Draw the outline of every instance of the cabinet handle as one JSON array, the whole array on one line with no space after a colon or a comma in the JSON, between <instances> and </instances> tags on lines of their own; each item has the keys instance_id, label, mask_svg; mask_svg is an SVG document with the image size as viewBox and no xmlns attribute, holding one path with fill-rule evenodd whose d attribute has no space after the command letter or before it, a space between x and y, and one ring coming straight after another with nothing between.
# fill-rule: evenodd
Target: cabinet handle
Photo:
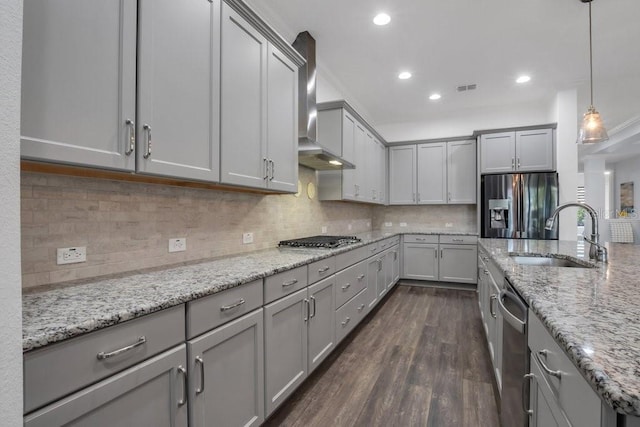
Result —
<instances>
[{"instance_id":1,"label":"cabinet handle","mask_svg":"<svg viewBox=\"0 0 640 427\"><path fill-rule=\"evenodd\" d=\"M370 247L370 252L374 252L377 248L375 246L371 248Z\"/></svg>"},{"instance_id":2,"label":"cabinet handle","mask_svg":"<svg viewBox=\"0 0 640 427\"><path fill-rule=\"evenodd\" d=\"M542 359L540 356L544 356L546 358L548 352L547 348L539 351L536 355L536 358L543 369L547 374L555 377L561 380L562 375L561 371L557 370L551 370Z\"/></svg>"},{"instance_id":3,"label":"cabinet handle","mask_svg":"<svg viewBox=\"0 0 640 427\"><path fill-rule=\"evenodd\" d=\"M203 359L199 356L196 356L195 360L195 364L200 366L200 387L195 389L195 394L197 395L203 392L205 388L205 378L204 367L204 363Z\"/></svg>"},{"instance_id":4,"label":"cabinet handle","mask_svg":"<svg viewBox=\"0 0 640 427\"><path fill-rule=\"evenodd\" d=\"M268 160L267 158L263 158L263 163L265 172L264 173L263 180L267 180L269 177L269 165Z\"/></svg>"},{"instance_id":5,"label":"cabinet handle","mask_svg":"<svg viewBox=\"0 0 640 427\"><path fill-rule=\"evenodd\" d=\"M350 321L351 320L350 317L346 317L344 321L341 322L342 327L343 326L346 326Z\"/></svg>"},{"instance_id":6,"label":"cabinet handle","mask_svg":"<svg viewBox=\"0 0 640 427\"><path fill-rule=\"evenodd\" d=\"M459 239L453 238L452 241L455 242L464 242L464 239Z\"/></svg>"},{"instance_id":7,"label":"cabinet handle","mask_svg":"<svg viewBox=\"0 0 640 427\"><path fill-rule=\"evenodd\" d=\"M119 355L129 351L146 343L146 336L140 336L137 341L133 344L124 347L107 353L103 352L99 352L96 356L98 360L105 360Z\"/></svg>"},{"instance_id":8,"label":"cabinet handle","mask_svg":"<svg viewBox=\"0 0 640 427\"><path fill-rule=\"evenodd\" d=\"M330 268L329 266L325 266L321 268L318 271L318 273L323 273L329 270Z\"/></svg>"},{"instance_id":9,"label":"cabinet handle","mask_svg":"<svg viewBox=\"0 0 640 427\"><path fill-rule=\"evenodd\" d=\"M180 400L179 399L177 403L179 407L183 406L187 401L187 373L184 367L180 365L180 366L177 367L178 374L182 376L182 383L183 387L182 396Z\"/></svg>"},{"instance_id":10,"label":"cabinet handle","mask_svg":"<svg viewBox=\"0 0 640 427\"><path fill-rule=\"evenodd\" d=\"M514 169L515 171L515 158L512 157L511 167L513 171Z\"/></svg>"},{"instance_id":11,"label":"cabinet handle","mask_svg":"<svg viewBox=\"0 0 640 427\"><path fill-rule=\"evenodd\" d=\"M365 278L365 274L362 274L358 276L357 279L359 281L360 281Z\"/></svg>"},{"instance_id":12,"label":"cabinet handle","mask_svg":"<svg viewBox=\"0 0 640 427\"><path fill-rule=\"evenodd\" d=\"M424 241L427 239L423 238L415 238L416 241Z\"/></svg>"},{"instance_id":13,"label":"cabinet handle","mask_svg":"<svg viewBox=\"0 0 640 427\"><path fill-rule=\"evenodd\" d=\"M129 145L127 149L125 150L125 154L128 156L132 154L135 149L135 124L132 120L128 119L126 119L125 123L126 123L128 130L128 137Z\"/></svg>"},{"instance_id":14,"label":"cabinet handle","mask_svg":"<svg viewBox=\"0 0 640 427\"><path fill-rule=\"evenodd\" d=\"M340 288L343 290L343 291L348 289L351 286L350 283L346 283L345 285Z\"/></svg>"},{"instance_id":15,"label":"cabinet handle","mask_svg":"<svg viewBox=\"0 0 640 427\"><path fill-rule=\"evenodd\" d=\"M417 202L420 203L420 193L417 193Z\"/></svg>"},{"instance_id":16,"label":"cabinet handle","mask_svg":"<svg viewBox=\"0 0 640 427\"><path fill-rule=\"evenodd\" d=\"M246 301L242 298L239 299L239 300L232 304L220 307L220 311L223 312L234 309L235 308L244 304L245 304Z\"/></svg>"},{"instance_id":17,"label":"cabinet handle","mask_svg":"<svg viewBox=\"0 0 640 427\"><path fill-rule=\"evenodd\" d=\"M274 180L275 168L275 164L272 159L269 159L269 162L271 166L270 176L269 180L272 181Z\"/></svg>"},{"instance_id":18,"label":"cabinet handle","mask_svg":"<svg viewBox=\"0 0 640 427\"><path fill-rule=\"evenodd\" d=\"M293 280L286 282L282 283L282 286L283 288L291 286L297 283L298 283L298 281L297 279L293 279Z\"/></svg>"},{"instance_id":19,"label":"cabinet handle","mask_svg":"<svg viewBox=\"0 0 640 427\"><path fill-rule=\"evenodd\" d=\"M451 201L451 194L452 193L448 192L448 201Z\"/></svg>"},{"instance_id":20,"label":"cabinet handle","mask_svg":"<svg viewBox=\"0 0 640 427\"><path fill-rule=\"evenodd\" d=\"M361 304L357 309L359 312L361 311L365 308L365 304Z\"/></svg>"},{"instance_id":21,"label":"cabinet handle","mask_svg":"<svg viewBox=\"0 0 640 427\"><path fill-rule=\"evenodd\" d=\"M151 128L148 124L144 124L142 129L146 131L146 149L144 155L143 153L143 158L147 159L151 156L152 152L152 137Z\"/></svg>"},{"instance_id":22,"label":"cabinet handle","mask_svg":"<svg viewBox=\"0 0 640 427\"><path fill-rule=\"evenodd\" d=\"M394 253L394 261L398 259L398 252L396 251L392 252Z\"/></svg>"},{"instance_id":23,"label":"cabinet handle","mask_svg":"<svg viewBox=\"0 0 640 427\"><path fill-rule=\"evenodd\" d=\"M491 316L495 319L496 317L497 319L497 315L495 312L493 308L493 302L496 301L498 296L496 294L492 294L490 298L490 302L489 307Z\"/></svg>"},{"instance_id":24,"label":"cabinet handle","mask_svg":"<svg viewBox=\"0 0 640 427\"><path fill-rule=\"evenodd\" d=\"M382 269L382 260L380 260L382 259L378 260L378 271L381 271Z\"/></svg>"},{"instance_id":25,"label":"cabinet handle","mask_svg":"<svg viewBox=\"0 0 640 427\"><path fill-rule=\"evenodd\" d=\"M437 248L434 252L434 256L437 260L438 256L438 252Z\"/></svg>"},{"instance_id":26,"label":"cabinet handle","mask_svg":"<svg viewBox=\"0 0 640 427\"><path fill-rule=\"evenodd\" d=\"M521 387L521 397L523 412L529 416L533 416L534 411L529 408L528 408L526 400L526 383L532 379L535 379L535 375L531 373L528 373L523 376Z\"/></svg>"},{"instance_id":27,"label":"cabinet handle","mask_svg":"<svg viewBox=\"0 0 640 427\"><path fill-rule=\"evenodd\" d=\"M486 256L481 256L481 259L485 261L488 261L489 258Z\"/></svg>"},{"instance_id":28,"label":"cabinet handle","mask_svg":"<svg viewBox=\"0 0 640 427\"><path fill-rule=\"evenodd\" d=\"M484 273L485 275L489 275L491 273L487 270L489 269L484 269Z\"/></svg>"},{"instance_id":29,"label":"cabinet handle","mask_svg":"<svg viewBox=\"0 0 640 427\"><path fill-rule=\"evenodd\" d=\"M517 167L519 170L521 165L520 163L520 159L518 156L517 161Z\"/></svg>"},{"instance_id":30,"label":"cabinet handle","mask_svg":"<svg viewBox=\"0 0 640 427\"><path fill-rule=\"evenodd\" d=\"M304 305L305 314L304 315L304 319L303 319L306 323L309 319L309 317L310 307L309 300L305 298L303 301Z\"/></svg>"},{"instance_id":31,"label":"cabinet handle","mask_svg":"<svg viewBox=\"0 0 640 427\"><path fill-rule=\"evenodd\" d=\"M443 258L443 249L440 249L440 258Z\"/></svg>"},{"instance_id":32,"label":"cabinet handle","mask_svg":"<svg viewBox=\"0 0 640 427\"><path fill-rule=\"evenodd\" d=\"M312 315L311 313L310 318L312 318L316 316L316 298L313 296L311 296L310 299L313 304L312 303L313 310Z\"/></svg>"}]
</instances>

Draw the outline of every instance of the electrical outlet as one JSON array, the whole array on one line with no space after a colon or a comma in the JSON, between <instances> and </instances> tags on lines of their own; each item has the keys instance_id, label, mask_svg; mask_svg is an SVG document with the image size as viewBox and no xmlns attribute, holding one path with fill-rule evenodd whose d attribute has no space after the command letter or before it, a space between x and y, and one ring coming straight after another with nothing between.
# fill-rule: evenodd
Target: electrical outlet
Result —
<instances>
[{"instance_id":1,"label":"electrical outlet","mask_svg":"<svg viewBox=\"0 0 640 427\"><path fill-rule=\"evenodd\" d=\"M174 252L185 251L186 249L186 237L182 237L184 238L175 238L169 239L168 250L170 252Z\"/></svg>"},{"instance_id":2,"label":"electrical outlet","mask_svg":"<svg viewBox=\"0 0 640 427\"><path fill-rule=\"evenodd\" d=\"M407 227L407 223L405 222L400 222L399 225L401 227Z\"/></svg>"},{"instance_id":3,"label":"electrical outlet","mask_svg":"<svg viewBox=\"0 0 640 427\"><path fill-rule=\"evenodd\" d=\"M446 224L445 222L445 227L448 228L449 228L453 227L453 223L451 223L447 222Z\"/></svg>"},{"instance_id":4,"label":"electrical outlet","mask_svg":"<svg viewBox=\"0 0 640 427\"><path fill-rule=\"evenodd\" d=\"M254 239L253 234L252 232L245 232L247 233L243 233L243 244L249 244L253 243Z\"/></svg>"},{"instance_id":5,"label":"electrical outlet","mask_svg":"<svg viewBox=\"0 0 640 427\"><path fill-rule=\"evenodd\" d=\"M384 225L386 227L392 227L392 222L385 222Z\"/></svg>"},{"instance_id":6,"label":"electrical outlet","mask_svg":"<svg viewBox=\"0 0 640 427\"><path fill-rule=\"evenodd\" d=\"M71 247L67 248L57 248L57 265L86 262L86 247Z\"/></svg>"},{"instance_id":7,"label":"electrical outlet","mask_svg":"<svg viewBox=\"0 0 640 427\"><path fill-rule=\"evenodd\" d=\"M322 234L326 234L328 231L328 227L326 226L322 226L321 228L321 232Z\"/></svg>"}]
</instances>

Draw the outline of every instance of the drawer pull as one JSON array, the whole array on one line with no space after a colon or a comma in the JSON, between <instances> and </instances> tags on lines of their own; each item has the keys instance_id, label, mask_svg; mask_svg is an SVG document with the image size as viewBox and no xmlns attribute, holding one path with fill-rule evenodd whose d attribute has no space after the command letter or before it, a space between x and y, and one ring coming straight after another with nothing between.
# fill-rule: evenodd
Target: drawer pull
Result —
<instances>
[{"instance_id":1,"label":"drawer pull","mask_svg":"<svg viewBox=\"0 0 640 427\"><path fill-rule=\"evenodd\" d=\"M321 268L318 271L318 273L323 273L329 270L330 268L329 266L325 266Z\"/></svg>"},{"instance_id":2,"label":"drawer pull","mask_svg":"<svg viewBox=\"0 0 640 427\"><path fill-rule=\"evenodd\" d=\"M555 371L550 369L542 359L540 356L544 356L546 359L548 352L548 350L544 349L539 351L538 350L538 354L536 354L536 358L546 374L553 376L561 380L562 375L561 371L557 370Z\"/></svg>"},{"instance_id":3,"label":"drawer pull","mask_svg":"<svg viewBox=\"0 0 640 427\"><path fill-rule=\"evenodd\" d=\"M345 285L340 288L344 291L346 290L351 286L350 283L346 283Z\"/></svg>"},{"instance_id":4,"label":"drawer pull","mask_svg":"<svg viewBox=\"0 0 640 427\"><path fill-rule=\"evenodd\" d=\"M133 349L142 345L146 343L146 336L140 336L137 341L133 344L127 346L117 350L106 353L104 352L99 352L96 356L98 360L103 360L111 358L117 356Z\"/></svg>"},{"instance_id":5,"label":"drawer pull","mask_svg":"<svg viewBox=\"0 0 640 427\"><path fill-rule=\"evenodd\" d=\"M361 311L365 308L365 304L361 304L357 309L359 312Z\"/></svg>"},{"instance_id":6,"label":"drawer pull","mask_svg":"<svg viewBox=\"0 0 640 427\"><path fill-rule=\"evenodd\" d=\"M534 379L535 379L535 375L531 373L528 373L523 376L521 387L521 397L523 412L529 416L531 416L535 413L532 409L528 408L528 402L526 402L526 383L531 381L529 380Z\"/></svg>"},{"instance_id":7,"label":"drawer pull","mask_svg":"<svg viewBox=\"0 0 640 427\"><path fill-rule=\"evenodd\" d=\"M282 285L283 289L284 287L288 287L293 285L297 283L298 283L298 281L297 279L293 279L293 280L286 282L285 281Z\"/></svg>"},{"instance_id":8,"label":"drawer pull","mask_svg":"<svg viewBox=\"0 0 640 427\"><path fill-rule=\"evenodd\" d=\"M365 274L362 274L358 276L357 279L359 281L360 281L365 278Z\"/></svg>"},{"instance_id":9,"label":"drawer pull","mask_svg":"<svg viewBox=\"0 0 640 427\"><path fill-rule=\"evenodd\" d=\"M342 322L341 323L342 326L346 326L350 321L351 320L350 317L346 317L346 319Z\"/></svg>"},{"instance_id":10,"label":"drawer pull","mask_svg":"<svg viewBox=\"0 0 640 427\"><path fill-rule=\"evenodd\" d=\"M427 239L423 238L415 238L416 241L424 241Z\"/></svg>"},{"instance_id":11,"label":"drawer pull","mask_svg":"<svg viewBox=\"0 0 640 427\"><path fill-rule=\"evenodd\" d=\"M204 363L203 359L199 356L196 356L195 360L195 364L200 366L200 387L196 388L195 391L196 395L197 395L203 392L205 388L205 378L204 367Z\"/></svg>"},{"instance_id":12,"label":"drawer pull","mask_svg":"<svg viewBox=\"0 0 640 427\"><path fill-rule=\"evenodd\" d=\"M246 301L242 298L239 299L239 300L232 304L220 307L220 311L223 312L234 309L235 308L244 304L245 304Z\"/></svg>"},{"instance_id":13,"label":"drawer pull","mask_svg":"<svg viewBox=\"0 0 640 427\"><path fill-rule=\"evenodd\" d=\"M459 239L453 238L452 241L455 242L464 242L464 239Z\"/></svg>"},{"instance_id":14,"label":"drawer pull","mask_svg":"<svg viewBox=\"0 0 640 427\"><path fill-rule=\"evenodd\" d=\"M491 316L495 319L496 317L497 319L497 315L494 310L493 306L493 302L497 300L498 296L499 295L494 294L490 296L490 302L489 307Z\"/></svg>"},{"instance_id":15,"label":"drawer pull","mask_svg":"<svg viewBox=\"0 0 640 427\"><path fill-rule=\"evenodd\" d=\"M374 247L373 247L369 250L372 252L373 252L378 248Z\"/></svg>"},{"instance_id":16,"label":"drawer pull","mask_svg":"<svg viewBox=\"0 0 640 427\"><path fill-rule=\"evenodd\" d=\"M181 366L181 365L177 367L178 374L182 376L182 383L183 387L182 396L180 400L179 399L177 403L179 407L183 406L187 401L187 396L186 398L187 390L187 373L185 369L185 368Z\"/></svg>"}]
</instances>

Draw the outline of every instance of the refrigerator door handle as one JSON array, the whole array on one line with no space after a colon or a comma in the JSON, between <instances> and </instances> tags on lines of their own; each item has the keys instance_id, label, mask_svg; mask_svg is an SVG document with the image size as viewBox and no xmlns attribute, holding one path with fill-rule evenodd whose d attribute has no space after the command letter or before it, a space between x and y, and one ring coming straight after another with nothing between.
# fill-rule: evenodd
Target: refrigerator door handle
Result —
<instances>
[{"instance_id":1,"label":"refrigerator door handle","mask_svg":"<svg viewBox=\"0 0 640 427\"><path fill-rule=\"evenodd\" d=\"M512 238L520 238L520 214L519 210L520 206L520 199L521 195L520 188L520 177L517 175L513 175L513 204L512 208L513 216L513 234Z\"/></svg>"}]
</instances>

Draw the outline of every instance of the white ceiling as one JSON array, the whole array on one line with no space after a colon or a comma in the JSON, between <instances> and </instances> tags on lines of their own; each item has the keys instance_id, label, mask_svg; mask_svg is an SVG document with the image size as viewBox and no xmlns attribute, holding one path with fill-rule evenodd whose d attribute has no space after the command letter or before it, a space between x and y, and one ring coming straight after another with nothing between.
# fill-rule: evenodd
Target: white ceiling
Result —
<instances>
[{"instance_id":1,"label":"white ceiling","mask_svg":"<svg viewBox=\"0 0 640 427\"><path fill-rule=\"evenodd\" d=\"M329 70L355 103L364 107L368 118L374 126L420 121L427 117L486 108L534 102L547 102L550 107L557 91L578 88L578 106L580 113L588 107L588 6L578 0L309 0L246 0L291 41L299 31L308 30L317 41L317 58L322 69ZM594 0L593 5L595 104L609 129L640 115L640 0ZM391 23L383 28L373 25L372 18L379 10L391 14ZM456 93L457 85L476 83L479 88L472 92ZM518 86L514 80L521 73L531 74L532 82ZM413 72L413 79L398 81L397 74L402 70ZM444 97L438 102L428 101L428 94L438 91Z\"/></svg>"}]
</instances>

